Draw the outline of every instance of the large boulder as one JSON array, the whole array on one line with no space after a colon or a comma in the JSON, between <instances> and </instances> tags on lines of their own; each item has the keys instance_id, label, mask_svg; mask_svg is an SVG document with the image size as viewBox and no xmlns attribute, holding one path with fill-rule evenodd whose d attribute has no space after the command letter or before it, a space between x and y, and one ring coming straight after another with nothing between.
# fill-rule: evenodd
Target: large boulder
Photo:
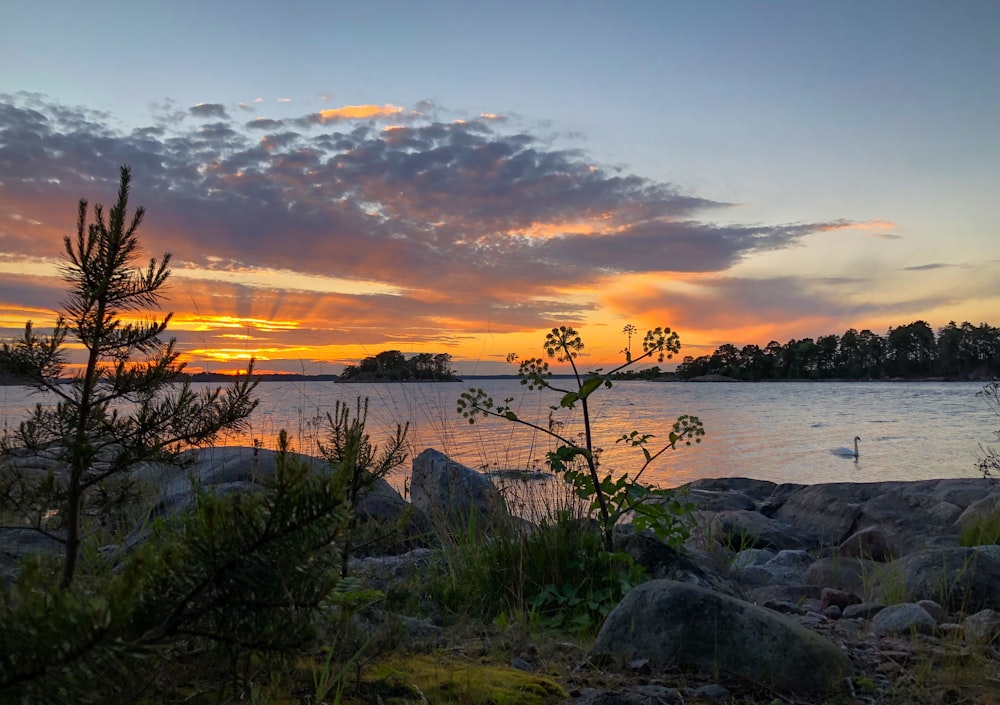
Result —
<instances>
[{"instance_id":1,"label":"large boulder","mask_svg":"<svg viewBox=\"0 0 1000 705\"><path fill-rule=\"evenodd\" d=\"M883 530L873 526L855 532L841 543L838 550L840 556L866 559L878 562L885 562L890 561L900 553Z\"/></svg>"},{"instance_id":2,"label":"large boulder","mask_svg":"<svg viewBox=\"0 0 1000 705\"><path fill-rule=\"evenodd\" d=\"M886 603L900 599L907 601L933 600L952 612L973 613L985 609L1000 609L1000 546L985 547L952 547L929 549L911 554L888 564L885 570L880 572L881 580L875 591L876 596Z\"/></svg>"},{"instance_id":3,"label":"large boulder","mask_svg":"<svg viewBox=\"0 0 1000 705\"><path fill-rule=\"evenodd\" d=\"M452 460L438 450L428 448L413 459L410 492L413 505L433 520L443 519L446 524L461 530L473 528L477 530L488 529L496 520L507 515L504 500L495 486L487 477L473 469Z\"/></svg>"},{"instance_id":4,"label":"large boulder","mask_svg":"<svg viewBox=\"0 0 1000 705\"><path fill-rule=\"evenodd\" d=\"M18 571L17 564L23 558L30 555L53 555L65 553L65 545L57 536L50 532L44 532L28 527L0 527L0 582L6 582L14 579ZM64 532L56 532L60 535Z\"/></svg>"},{"instance_id":5,"label":"large boulder","mask_svg":"<svg viewBox=\"0 0 1000 705\"><path fill-rule=\"evenodd\" d=\"M738 510L718 511L710 521L710 533L719 542L737 551L747 548L764 548L779 551L789 549L805 549L815 544L816 540L809 532L786 523L766 516L756 511Z\"/></svg>"},{"instance_id":6,"label":"large boulder","mask_svg":"<svg viewBox=\"0 0 1000 705\"><path fill-rule=\"evenodd\" d=\"M774 519L807 530L815 537L820 545L829 546L838 545L856 529L863 501L867 498L863 485L848 483L832 483L827 484L798 487L786 497L782 503L771 511L770 516Z\"/></svg>"},{"instance_id":7,"label":"large boulder","mask_svg":"<svg viewBox=\"0 0 1000 705\"><path fill-rule=\"evenodd\" d=\"M596 655L607 655L625 662L648 660L651 665L693 667L706 672L727 672L778 690L829 693L842 690L853 673L849 658L832 643L786 616L716 592L670 580L653 580L635 587L609 615L595 641L593 650Z\"/></svg>"},{"instance_id":8,"label":"large boulder","mask_svg":"<svg viewBox=\"0 0 1000 705\"><path fill-rule=\"evenodd\" d=\"M734 580L714 569L712 561L706 556L693 552L685 552L671 546L649 531L636 531L632 525L620 525L615 527L613 537L615 550L629 554L636 563L642 566L652 579L668 579L701 587L742 599L743 593Z\"/></svg>"},{"instance_id":9,"label":"large boulder","mask_svg":"<svg viewBox=\"0 0 1000 705\"><path fill-rule=\"evenodd\" d=\"M429 540L433 533L433 526L426 514L408 502L385 480L380 478L365 492L359 497L355 511L355 518L363 532L363 540L355 548L355 555L393 555L403 553L429 545Z\"/></svg>"}]
</instances>

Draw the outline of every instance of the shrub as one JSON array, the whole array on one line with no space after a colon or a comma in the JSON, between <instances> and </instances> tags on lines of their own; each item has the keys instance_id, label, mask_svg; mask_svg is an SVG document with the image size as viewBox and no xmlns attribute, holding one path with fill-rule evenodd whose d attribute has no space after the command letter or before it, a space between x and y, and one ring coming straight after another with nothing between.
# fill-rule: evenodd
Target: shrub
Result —
<instances>
[{"instance_id":1,"label":"shrub","mask_svg":"<svg viewBox=\"0 0 1000 705\"><path fill-rule=\"evenodd\" d=\"M157 702L166 702L178 687L208 691L231 688L236 695L255 669L266 671L292 659L314 636L315 625L338 581L336 541L348 520L342 482L332 473L317 473L285 452L288 446L282 433L276 477L262 492L222 497L202 492L190 514L156 521L151 536L112 571L85 576L69 589L55 589L49 579L55 566L43 560L26 560L16 582L0 593L0 688L14 702L125 703L155 691Z\"/></svg>"}]
</instances>

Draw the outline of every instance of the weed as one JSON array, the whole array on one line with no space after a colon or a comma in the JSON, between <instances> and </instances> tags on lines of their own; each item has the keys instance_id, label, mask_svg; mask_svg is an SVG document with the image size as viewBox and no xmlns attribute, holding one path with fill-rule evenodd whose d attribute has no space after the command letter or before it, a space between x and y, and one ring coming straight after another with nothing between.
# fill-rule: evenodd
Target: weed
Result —
<instances>
[{"instance_id":1,"label":"weed","mask_svg":"<svg viewBox=\"0 0 1000 705\"><path fill-rule=\"evenodd\" d=\"M519 361L518 378L530 389L549 390L561 395L559 404L552 406L548 425L544 426L518 416L507 399L499 405L481 389L472 388L462 394L457 402L458 412L473 425L478 418L496 417L533 429L550 437L558 445L546 455L550 469L568 482L578 496L590 503L589 510L598 517L607 552L612 552L612 530L628 514L637 529L649 529L673 545L681 545L690 535L690 515L694 506L680 501L673 492L640 483L639 479L648 467L665 452L680 444L699 443L705 431L698 417L683 415L676 420L665 444L655 451L648 449L654 435L635 431L623 433L615 442L641 451L644 462L634 477L624 474L614 479L610 473L602 477L599 471L600 446L595 440L589 397L602 387L611 389L615 375L645 359L670 357L680 349L679 337L667 327L648 331L643 341L643 354L633 359L630 348L626 348L626 362L606 373L601 371L581 372L575 360L585 344L573 328L563 326L548 333L543 346L548 357L570 364L576 388L563 388L553 381L548 362L540 357ZM579 440L574 441L562 434L562 423L553 416L557 411L578 409L582 416L583 429ZM517 354L509 354L507 360L512 363L518 360Z\"/></svg>"}]
</instances>

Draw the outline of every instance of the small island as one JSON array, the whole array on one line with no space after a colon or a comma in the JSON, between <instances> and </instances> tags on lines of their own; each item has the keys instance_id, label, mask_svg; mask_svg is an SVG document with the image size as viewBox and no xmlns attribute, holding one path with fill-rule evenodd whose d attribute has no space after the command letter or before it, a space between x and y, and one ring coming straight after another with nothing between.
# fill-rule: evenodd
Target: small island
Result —
<instances>
[{"instance_id":1,"label":"small island","mask_svg":"<svg viewBox=\"0 0 1000 705\"><path fill-rule=\"evenodd\" d=\"M357 365L347 365L339 377L338 382L388 382L411 381L455 382L461 380L451 367L451 356L446 353L418 353L408 358L402 352L395 350L388 350L365 358Z\"/></svg>"}]
</instances>

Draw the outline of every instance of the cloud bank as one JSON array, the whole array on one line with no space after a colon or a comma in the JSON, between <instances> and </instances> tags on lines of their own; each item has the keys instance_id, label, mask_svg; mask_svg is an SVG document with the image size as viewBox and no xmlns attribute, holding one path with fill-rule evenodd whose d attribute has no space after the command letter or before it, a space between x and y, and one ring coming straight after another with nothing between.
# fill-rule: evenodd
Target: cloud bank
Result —
<instances>
[{"instance_id":1,"label":"cloud bank","mask_svg":"<svg viewBox=\"0 0 1000 705\"><path fill-rule=\"evenodd\" d=\"M149 125L122 130L110 115L31 94L0 96L0 255L16 259L58 257L62 237L73 229L76 200L110 201L114 196L119 164L133 167L133 203L147 207L144 241L150 255L170 250L176 263L175 280L194 272L256 273L252 282L191 283L172 293L172 304L207 315L299 321L296 331L281 330L282 339L345 335L361 343L448 341L493 332L535 330L585 318L600 304L601 285L635 275L645 277L721 273L756 254L795 247L809 234L851 226L845 221L764 225L718 224L711 221L729 205L687 193L676 184L658 182L590 162L582 150L557 148L550 136L517 129L501 115L485 114L469 120L439 119L428 103L409 110L391 104L345 106L289 117L232 118L224 104L204 103L182 110L163 111ZM797 291L787 280L768 287L731 280L722 292L732 301L746 292L775 307L770 291ZM337 279L338 286L317 292L289 275ZM36 280L24 290L26 304L41 305L48 298ZM18 304L16 287L3 286L1 306Z\"/></svg>"}]
</instances>

